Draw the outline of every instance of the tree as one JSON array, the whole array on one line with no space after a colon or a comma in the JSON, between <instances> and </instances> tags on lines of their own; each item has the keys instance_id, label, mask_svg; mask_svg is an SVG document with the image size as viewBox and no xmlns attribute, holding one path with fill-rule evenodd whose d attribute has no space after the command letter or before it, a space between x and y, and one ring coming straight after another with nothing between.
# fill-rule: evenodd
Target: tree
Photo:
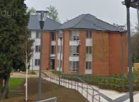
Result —
<instances>
[{"instance_id":1,"label":"tree","mask_svg":"<svg viewBox=\"0 0 139 102\"><path fill-rule=\"evenodd\" d=\"M36 9L32 7L33 8L28 9L28 11L27 11L29 14L36 13Z\"/></svg>"},{"instance_id":2,"label":"tree","mask_svg":"<svg viewBox=\"0 0 139 102\"><path fill-rule=\"evenodd\" d=\"M48 15L48 17L54 20L55 21L59 22L58 13L57 9L53 6L49 5L51 6L47 7Z\"/></svg>"},{"instance_id":3,"label":"tree","mask_svg":"<svg viewBox=\"0 0 139 102\"><path fill-rule=\"evenodd\" d=\"M4 80L4 86L3 86L1 91L0 96L1 99L9 97L8 96L9 82L10 74L13 68L14 69L21 69L23 66L25 70L25 63L27 47L24 47L28 44L26 43L31 43L28 38L29 37L27 28L28 20L28 15L26 12L27 7L26 6L24 3L24 0L0 0L0 47L0 79Z\"/></svg>"},{"instance_id":4,"label":"tree","mask_svg":"<svg viewBox=\"0 0 139 102\"><path fill-rule=\"evenodd\" d=\"M136 33L136 34L132 36L131 42L132 46L133 56L134 62L139 62L139 32Z\"/></svg>"}]
</instances>

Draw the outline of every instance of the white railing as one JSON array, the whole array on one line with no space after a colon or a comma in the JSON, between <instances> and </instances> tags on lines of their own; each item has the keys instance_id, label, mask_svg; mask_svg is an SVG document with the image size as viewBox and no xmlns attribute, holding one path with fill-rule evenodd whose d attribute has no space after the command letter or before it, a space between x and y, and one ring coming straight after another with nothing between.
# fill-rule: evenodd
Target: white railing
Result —
<instances>
[{"instance_id":1,"label":"white railing","mask_svg":"<svg viewBox=\"0 0 139 102\"><path fill-rule=\"evenodd\" d=\"M92 86L85 83L75 82L77 81L72 81L65 79L60 78L60 85L65 87L68 88L73 89L77 91L81 94L90 102L112 102L114 101L110 98L101 93L96 89L95 90L93 86L92 88ZM59 84L59 78L57 77L49 77L51 76L48 77L42 78L48 81L52 82L56 84Z\"/></svg>"}]
</instances>

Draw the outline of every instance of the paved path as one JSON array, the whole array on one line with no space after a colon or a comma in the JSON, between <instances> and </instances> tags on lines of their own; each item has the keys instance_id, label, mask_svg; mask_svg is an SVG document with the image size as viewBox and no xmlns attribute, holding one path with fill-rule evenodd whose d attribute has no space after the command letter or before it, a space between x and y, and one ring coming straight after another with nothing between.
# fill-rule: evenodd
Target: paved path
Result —
<instances>
[{"instance_id":1,"label":"paved path","mask_svg":"<svg viewBox=\"0 0 139 102\"><path fill-rule=\"evenodd\" d=\"M86 84L87 83L83 83L72 81L70 81L65 79L61 79L61 85L68 88L74 89L81 93L86 99L88 99L89 102L129 102L128 96L129 97L128 93L121 93L114 91L101 89L95 86ZM50 81L54 83L59 84L59 78L56 76L49 73L48 76L51 75L52 75L53 78L51 79L47 77L42 77L46 80ZM139 102L139 92L135 92L137 93L134 96L134 102Z\"/></svg>"},{"instance_id":2,"label":"paved path","mask_svg":"<svg viewBox=\"0 0 139 102\"><path fill-rule=\"evenodd\" d=\"M23 72L13 72L12 74L11 72L11 77L18 78L25 78L26 77L25 74L27 73ZM36 74L28 74L28 78L31 78L34 77L32 78L37 77L39 76Z\"/></svg>"}]
</instances>

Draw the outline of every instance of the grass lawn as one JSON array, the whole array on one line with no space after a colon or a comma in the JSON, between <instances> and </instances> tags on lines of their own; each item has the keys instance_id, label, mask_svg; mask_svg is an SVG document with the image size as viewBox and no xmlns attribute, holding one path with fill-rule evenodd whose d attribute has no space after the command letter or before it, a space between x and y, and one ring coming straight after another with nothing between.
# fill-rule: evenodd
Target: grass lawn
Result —
<instances>
[{"instance_id":1,"label":"grass lawn","mask_svg":"<svg viewBox=\"0 0 139 102\"><path fill-rule=\"evenodd\" d=\"M87 100L79 93L74 90L73 90L60 86L44 80L42 82L42 96L41 94L42 99L50 98L53 97L57 97L58 101L59 102L87 102ZM29 92L28 90L29 98L29 102L35 102L37 100L38 84L38 79L36 78L32 78L30 79L29 80L29 88L28 86ZM14 96L12 95L17 93L11 93L9 97L10 98L3 101L6 102L24 102L24 94L18 95L14 95ZM24 88L24 85L22 84L18 90L22 90L23 92Z\"/></svg>"},{"instance_id":2,"label":"grass lawn","mask_svg":"<svg viewBox=\"0 0 139 102\"><path fill-rule=\"evenodd\" d=\"M14 90L18 88L24 84L24 79L22 78L10 78L9 87L10 85L10 90Z\"/></svg>"}]
</instances>

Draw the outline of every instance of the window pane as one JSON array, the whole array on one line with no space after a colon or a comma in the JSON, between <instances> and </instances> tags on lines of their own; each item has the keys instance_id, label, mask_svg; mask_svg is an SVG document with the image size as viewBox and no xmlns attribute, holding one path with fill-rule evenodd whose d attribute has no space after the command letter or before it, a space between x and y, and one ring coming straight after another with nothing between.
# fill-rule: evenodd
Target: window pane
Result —
<instances>
[{"instance_id":1,"label":"window pane","mask_svg":"<svg viewBox=\"0 0 139 102\"><path fill-rule=\"evenodd\" d=\"M51 40L54 41L55 39L55 33L53 32L51 32Z\"/></svg>"},{"instance_id":2,"label":"window pane","mask_svg":"<svg viewBox=\"0 0 139 102\"><path fill-rule=\"evenodd\" d=\"M51 54L54 54L55 52L55 46L51 46Z\"/></svg>"},{"instance_id":3,"label":"window pane","mask_svg":"<svg viewBox=\"0 0 139 102\"><path fill-rule=\"evenodd\" d=\"M77 46L71 46L70 51L71 49L71 56L78 56L79 54L79 47Z\"/></svg>"},{"instance_id":4,"label":"window pane","mask_svg":"<svg viewBox=\"0 0 139 102\"><path fill-rule=\"evenodd\" d=\"M71 61L70 64L71 71L77 71L77 70L79 67L79 62L77 61Z\"/></svg>"},{"instance_id":5,"label":"window pane","mask_svg":"<svg viewBox=\"0 0 139 102\"><path fill-rule=\"evenodd\" d=\"M91 46L87 46L86 49L86 53L88 54L92 54L92 47Z\"/></svg>"},{"instance_id":6,"label":"window pane","mask_svg":"<svg viewBox=\"0 0 139 102\"><path fill-rule=\"evenodd\" d=\"M92 31L87 31L87 38L92 38Z\"/></svg>"},{"instance_id":7,"label":"window pane","mask_svg":"<svg viewBox=\"0 0 139 102\"><path fill-rule=\"evenodd\" d=\"M40 64L40 59L35 59L35 66L39 66Z\"/></svg>"},{"instance_id":8,"label":"window pane","mask_svg":"<svg viewBox=\"0 0 139 102\"><path fill-rule=\"evenodd\" d=\"M35 52L40 52L40 46L38 45L36 46L35 47Z\"/></svg>"},{"instance_id":9,"label":"window pane","mask_svg":"<svg viewBox=\"0 0 139 102\"><path fill-rule=\"evenodd\" d=\"M71 38L72 41L79 40L79 32L77 31L72 31Z\"/></svg>"},{"instance_id":10,"label":"window pane","mask_svg":"<svg viewBox=\"0 0 139 102\"><path fill-rule=\"evenodd\" d=\"M86 69L92 69L92 62L86 62Z\"/></svg>"},{"instance_id":11,"label":"window pane","mask_svg":"<svg viewBox=\"0 0 139 102\"><path fill-rule=\"evenodd\" d=\"M36 38L40 38L40 34L37 30L36 34Z\"/></svg>"}]
</instances>

